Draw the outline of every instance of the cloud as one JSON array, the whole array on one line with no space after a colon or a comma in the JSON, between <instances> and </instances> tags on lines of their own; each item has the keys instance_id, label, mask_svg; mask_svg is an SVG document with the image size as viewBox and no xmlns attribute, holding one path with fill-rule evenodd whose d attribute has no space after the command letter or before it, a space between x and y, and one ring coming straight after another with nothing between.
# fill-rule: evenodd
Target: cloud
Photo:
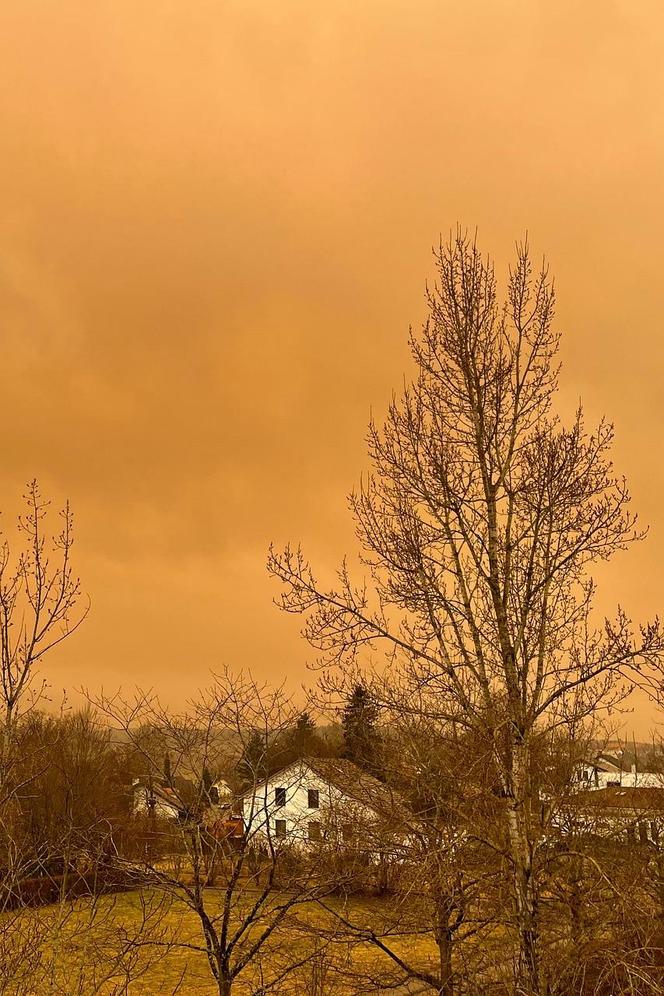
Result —
<instances>
[{"instance_id":1,"label":"cloud","mask_svg":"<svg viewBox=\"0 0 664 996\"><path fill-rule=\"evenodd\" d=\"M181 689L175 650L186 657L188 626L196 648L186 679L195 682L218 656L271 672L276 659L300 676L306 654L293 620L282 620L271 606L263 559L269 539L302 538L327 567L354 543L344 498L364 467L364 433L371 405L380 412L408 369L406 326L420 322L432 243L458 221L475 227L504 274L513 241L528 228L536 250L547 250L558 278L561 323L566 329L563 405L571 406L582 392L593 411L607 410L618 423L618 456L655 525L651 542L621 570L622 589L649 613L661 584L659 510L651 498L664 484L658 458L662 406L658 220L662 210L662 64L655 49L664 18L658 4L579 4L391 2L181 2L7 0L0 11L0 312L3 324L3 361L0 369L5 507L36 472L58 498L70 495L78 517L80 568L98 607L81 636L58 659L62 681L92 665L97 675L157 673L166 687ZM177 601L178 639L173 638L173 599ZM617 578L607 580L609 599L617 593Z\"/></svg>"}]
</instances>

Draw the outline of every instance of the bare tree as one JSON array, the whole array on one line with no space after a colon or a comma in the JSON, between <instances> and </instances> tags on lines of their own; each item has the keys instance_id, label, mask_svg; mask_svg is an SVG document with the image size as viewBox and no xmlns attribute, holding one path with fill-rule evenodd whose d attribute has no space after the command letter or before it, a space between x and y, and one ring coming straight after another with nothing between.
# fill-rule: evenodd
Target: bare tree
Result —
<instances>
[{"instance_id":1,"label":"bare tree","mask_svg":"<svg viewBox=\"0 0 664 996\"><path fill-rule=\"evenodd\" d=\"M384 852L390 864L389 895L366 915L366 910L320 902L332 919L327 938L343 951L343 942L364 946L364 956L343 963L336 973L351 981L353 993L387 991L403 985L447 996L481 990L491 977L486 945L494 929L505 921L494 889L499 865L495 851L483 845L482 827L494 814L496 799L484 792L485 768L481 754L445 727L441 728L421 717L395 714L382 730L382 775L393 794L392 819L386 819L372 829L356 828L356 835L362 842L361 869L369 866L371 852ZM357 875L356 885L363 886L362 875ZM346 868L352 867L346 854Z\"/></svg>"},{"instance_id":2,"label":"bare tree","mask_svg":"<svg viewBox=\"0 0 664 996\"><path fill-rule=\"evenodd\" d=\"M0 992L65 994L122 993L151 966L157 949L169 949L172 931L164 915L169 909L163 897L138 895L129 908L120 895L128 884L110 862L130 813L117 775L114 752L107 730L99 725L90 711L48 717L31 709L16 720L11 743L16 759L13 771L14 793L3 806L0 839L0 908L3 928L0 949Z\"/></svg>"},{"instance_id":3,"label":"bare tree","mask_svg":"<svg viewBox=\"0 0 664 996\"><path fill-rule=\"evenodd\" d=\"M149 775L147 814L135 820L148 819L158 846L128 855L118 855L117 863L140 887L158 890L195 915L200 925L200 939L181 943L181 948L203 954L221 996L240 990L261 993L284 991L285 980L315 957L319 946L306 935L306 941L295 946L293 939L298 933L298 911L329 891L316 850L278 837L265 786L266 760L271 747L291 729L299 713L280 690L257 685L252 679L225 673L215 677L213 685L176 715L163 707L154 695L140 692L131 700L117 696L95 698L95 703L144 758ZM165 785L159 778L166 749L170 759L170 785ZM211 785L206 770L224 778L223 784ZM218 792L218 801L210 802L211 788Z\"/></svg>"},{"instance_id":4,"label":"bare tree","mask_svg":"<svg viewBox=\"0 0 664 996\"><path fill-rule=\"evenodd\" d=\"M24 497L25 510L18 520L18 530L23 542L18 551L13 551L7 538L0 543L0 708L2 729L0 733L0 906L4 912L2 949L0 953L0 972L3 978L21 978L23 971L32 972L36 963L33 956L45 934L35 926L35 918L22 900L22 880L36 873L40 860L26 833L24 804L35 781L49 771L51 761L49 736L37 744L24 741L25 723L46 688L36 683L38 667L47 653L77 629L87 613L86 606L79 610L81 587L71 565L73 539L71 511L67 503L62 511L60 529L52 537L45 529L49 502L42 497L36 481L31 481ZM63 844L70 828L61 827L59 834Z\"/></svg>"},{"instance_id":5,"label":"bare tree","mask_svg":"<svg viewBox=\"0 0 664 996\"><path fill-rule=\"evenodd\" d=\"M15 794L14 842L20 841L24 858L22 872L31 875L67 875L82 863L102 861L105 852L111 852L115 847L114 838L122 834L129 820L130 810L127 788L122 782L121 757L111 741L110 731L89 708L57 716L33 712L20 719L15 735L16 750L20 756L16 766L18 781Z\"/></svg>"},{"instance_id":6,"label":"bare tree","mask_svg":"<svg viewBox=\"0 0 664 996\"><path fill-rule=\"evenodd\" d=\"M8 539L4 539L0 548L0 670L4 733L4 741L8 738L19 714L21 705L31 691L39 698L34 686L37 666L48 652L74 632L86 616L88 607L79 608L81 589L79 578L74 574L71 562L73 539L73 518L68 502L60 512L60 530L49 537L44 528L50 502L41 495L37 482L32 480L24 497L25 511L18 519L18 529L26 541L23 548L13 557Z\"/></svg>"},{"instance_id":7,"label":"bare tree","mask_svg":"<svg viewBox=\"0 0 664 996\"><path fill-rule=\"evenodd\" d=\"M568 426L551 409L558 382L558 333L553 329L554 292L546 267L533 276L527 246L519 246L504 305L500 305L493 265L460 233L436 251L438 282L427 294L430 315L420 335L410 336L416 377L391 404L383 428L370 424L368 442L373 471L350 498L369 582L354 583L344 562L336 586L321 586L300 550L270 551L269 570L283 585L281 604L286 611L307 614L304 632L327 666L352 667L361 651L384 647L386 662L410 686L423 689L438 716L489 741L504 798L509 870L518 943L516 986L520 993L541 993L536 863L542 846L538 791L530 776L534 737L547 729L581 721L599 708L617 704L627 690L622 678L627 667L640 667L663 652L658 622L635 628L623 610L601 623L594 622L592 565L610 558L643 536L631 511L626 483L614 473L609 455L614 431L606 420L589 432L580 408Z\"/></svg>"}]
</instances>

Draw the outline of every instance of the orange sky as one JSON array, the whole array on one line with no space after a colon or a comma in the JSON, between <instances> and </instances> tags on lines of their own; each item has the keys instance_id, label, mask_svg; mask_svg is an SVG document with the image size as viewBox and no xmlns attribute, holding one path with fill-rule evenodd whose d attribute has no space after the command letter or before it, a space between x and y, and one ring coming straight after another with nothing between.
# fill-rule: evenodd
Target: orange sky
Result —
<instances>
[{"instance_id":1,"label":"orange sky","mask_svg":"<svg viewBox=\"0 0 664 996\"><path fill-rule=\"evenodd\" d=\"M304 678L308 649L298 636L297 619L279 616L264 566L268 542L299 538L323 573L355 545L344 499L364 466L364 436L370 405L379 412L407 368L406 328L423 316L423 281L432 275L430 245L458 221L475 228L503 274L514 240L528 228L534 249L547 252L556 276L564 341L563 408L582 395L591 418L608 413L617 425L616 463L626 474L651 537L603 576L603 603L621 602L638 617L658 612L664 590L663 333L664 285L660 277L664 176L664 7L654 0L329 0L5 0L0 7L0 253L2 496L5 523L26 480L35 474L57 502L70 496L78 523L77 563L94 605L84 629L51 660L54 685L157 683L176 702L221 663L252 667L260 676Z\"/></svg>"}]
</instances>

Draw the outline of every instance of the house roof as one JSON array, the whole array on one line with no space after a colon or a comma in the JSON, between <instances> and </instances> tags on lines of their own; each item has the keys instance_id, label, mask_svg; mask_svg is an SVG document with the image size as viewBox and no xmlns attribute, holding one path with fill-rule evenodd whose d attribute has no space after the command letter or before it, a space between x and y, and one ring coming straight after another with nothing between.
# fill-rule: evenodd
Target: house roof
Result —
<instances>
[{"instance_id":1,"label":"house roof","mask_svg":"<svg viewBox=\"0 0 664 996\"><path fill-rule=\"evenodd\" d=\"M664 813L664 788L640 787L616 787L580 792L574 798L574 803L582 808L605 810L622 810L658 812Z\"/></svg>"},{"instance_id":2,"label":"house roof","mask_svg":"<svg viewBox=\"0 0 664 996\"><path fill-rule=\"evenodd\" d=\"M373 809L382 815L405 815L406 807L403 798L395 791L347 759L310 757L302 759L314 772L351 798Z\"/></svg>"},{"instance_id":3,"label":"house roof","mask_svg":"<svg viewBox=\"0 0 664 996\"><path fill-rule=\"evenodd\" d=\"M594 765L600 772L630 772L635 765L638 772L660 770L662 756L654 753L652 748L648 749L648 745L638 744L632 748L613 748L609 746L596 746L597 753L591 755L585 758L586 763Z\"/></svg>"},{"instance_id":4,"label":"house roof","mask_svg":"<svg viewBox=\"0 0 664 996\"><path fill-rule=\"evenodd\" d=\"M639 761L639 757L632 752L622 751L616 754L609 751L604 751L587 758L585 763L594 766L598 771L602 772L611 773L630 772L635 764L638 770L645 770L645 765Z\"/></svg>"},{"instance_id":5,"label":"house roof","mask_svg":"<svg viewBox=\"0 0 664 996\"><path fill-rule=\"evenodd\" d=\"M404 820L411 815L402 797L396 792L349 760L337 758L305 757L272 774L267 781L273 782L291 770L306 767L324 781L333 786L349 798L370 809L381 817Z\"/></svg>"},{"instance_id":6,"label":"house roof","mask_svg":"<svg viewBox=\"0 0 664 996\"><path fill-rule=\"evenodd\" d=\"M140 790L151 795L155 798L177 810L183 809L183 805L178 794L174 789L157 782L149 783L147 779L142 778L134 781L133 787L134 791Z\"/></svg>"},{"instance_id":7,"label":"house roof","mask_svg":"<svg viewBox=\"0 0 664 996\"><path fill-rule=\"evenodd\" d=\"M611 757L605 754L601 754L595 759L593 763L596 769L599 771L610 773L615 772L621 772L623 769L620 758L615 757Z\"/></svg>"}]
</instances>

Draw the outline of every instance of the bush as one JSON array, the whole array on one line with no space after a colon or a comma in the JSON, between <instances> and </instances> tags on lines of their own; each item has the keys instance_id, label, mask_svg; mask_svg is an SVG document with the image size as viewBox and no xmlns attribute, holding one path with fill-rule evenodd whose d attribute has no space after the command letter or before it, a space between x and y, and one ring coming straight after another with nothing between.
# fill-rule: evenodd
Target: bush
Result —
<instances>
[{"instance_id":1,"label":"bush","mask_svg":"<svg viewBox=\"0 0 664 996\"><path fill-rule=\"evenodd\" d=\"M15 910L24 907L37 907L52 904L62 899L69 900L85 896L98 895L131 890L136 884L130 876L115 869L105 867L96 871L82 874L71 872L67 875L41 876L23 879L11 886L5 885L0 891L0 910L5 911Z\"/></svg>"}]
</instances>

